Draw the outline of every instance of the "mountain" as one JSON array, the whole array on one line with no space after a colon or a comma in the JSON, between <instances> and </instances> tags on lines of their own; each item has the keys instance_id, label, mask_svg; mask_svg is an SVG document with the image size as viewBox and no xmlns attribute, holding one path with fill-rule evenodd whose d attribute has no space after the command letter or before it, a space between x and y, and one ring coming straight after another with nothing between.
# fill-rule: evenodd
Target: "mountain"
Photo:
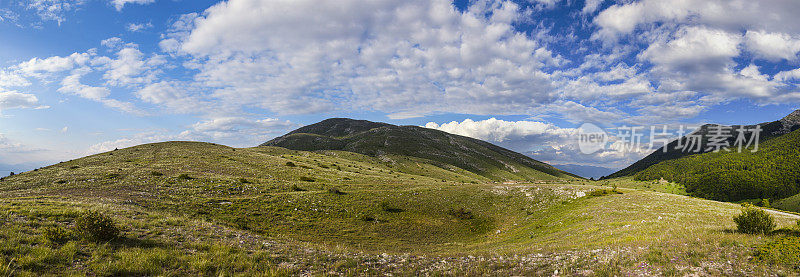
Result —
<instances>
[{"instance_id":1,"label":"mountain","mask_svg":"<svg viewBox=\"0 0 800 277\"><path fill-rule=\"evenodd\" d=\"M398 126L390 124L340 118L333 118L300 128L285 135L266 142L260 146L275 146L295 150L311 151L336 150L357 153L386 160L387 163L396 163L399 158L413 157L442 168L451 169L455 167L484 177L493 181L515 180L519 181L548 180L578 177L521 154L480 140L436 130L414 126Z\"/></svg>"},{"instance_id":2,"label":"mountain","mask_svg":"<svg viewBox=\"0 0 800 277\"><path fill-rule=\"evenodd\" d=\"M737 228L731 218L741 212L738 205L649 191L654 182L619 181L590 182L575 178L546 183L496 184L485 176L424 158L392 154L371 156L343 150L301 151L269 146L238 148L202 142L162 142L135 146L67 161L0 179L0 276L224 276L412 275L499 276L603 275L648 276L669 273L704 276L723 272L747 277L761 271L766 275L796 274L796 258L786 258L775 263L765 263L751 249L773 249L789 253L794 245L781 243L782 236L752 236L725 231ZM425 136L448 138L473 152L491 154L509 164L514 161L477 142L435 133ZM378 132L369 125L341 125L330 133L345 135L328 139L345 142L363 132ZM119 237L100 241L85 234L105 229L111 222L119 228ZM794 225L797 218L787 214L774 214L780 227ZM456 151L422 136L415 141L429 143L418 147L439 147ZM78 224L101 214L95 224ZM709 266L697 267L700 256ZM521 171L534 172L514 164ZM513 177L512 173L493 173Z\"/></svg>"},{"instance_id":3,"label":"mountain","mask_svg":"<svg viewBox=\"0 0 800 277\"><path fill-rule=\"evenodd\" d=\"M697 152L689 151L683 151L678 145L685 145L690 136L702 136L702 144L707 145L709 138L709 132L718 126L732 128L735 135L736 129L743 125L735 125L729 126L714 124L706 124L690 134L679 139L671 142L631 165L604 178L607 179L633 175L651 166L661 162L680 158L697 154L705 153L711 151L706 149L701 149ZM781 136L789 133L800 128L800 110L797 110L779 120L759 124L762 130L760 134L760 142L764 142L773 138ZM734 144L736 136L730 136L727 141L730 145ZM746 125L745 128L752 128L756 125ZM747 132L748 139L751 134ZM664 151L665 147L668 150Z\"/></svg>"},{"instance_id":4,"label":"mountain","mask_svg":"<svg viewBox=\"0 0 800 277\"><path fill-rule=\"evenodd\" d=\"M557 168L574 174L586 178L592 178L597 179L615 172L615 169L607 168L603 167L583 165L571 164L554 164L553 166Z\"/></svg>"}]
</instances>

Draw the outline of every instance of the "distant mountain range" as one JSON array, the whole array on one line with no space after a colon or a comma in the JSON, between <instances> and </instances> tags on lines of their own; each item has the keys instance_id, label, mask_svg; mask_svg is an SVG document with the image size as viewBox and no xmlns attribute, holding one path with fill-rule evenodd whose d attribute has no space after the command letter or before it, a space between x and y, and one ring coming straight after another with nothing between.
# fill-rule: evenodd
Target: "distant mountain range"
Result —
<instances>
[{"instance_id":1,"label":"distant mountain range","mask_svg":"<svg viewBox=\"0 0 800 277\"><path fill-rule=\"evenodd\" d=\"M443 168L456 167L495 181L514 180L542 180L564 178L573 178L577 176L513 151L480 140L436 130L414 126L398 126L390 124L343 118L332 118L297 129L285 135L266 142L261 146L274 146L297 150L311 151L324 150L337 150L358 153L374 157L381 157L391 160L393 156L412 157L422 159L426 162Z\"/></svg>"},{"instance_id":2,"label":"distant mountain range","mask_svg":"<svg viewBox=\"0 0 800 277\"><path fill-rule=\"evenodd\" d=\"M598 179L604 176L606 176L616 171L616 169L594 166L585 165L569 164L554 164L553 166L560 169L574 174L586 178L591 178Z\"/></svg>"}]
</instances>

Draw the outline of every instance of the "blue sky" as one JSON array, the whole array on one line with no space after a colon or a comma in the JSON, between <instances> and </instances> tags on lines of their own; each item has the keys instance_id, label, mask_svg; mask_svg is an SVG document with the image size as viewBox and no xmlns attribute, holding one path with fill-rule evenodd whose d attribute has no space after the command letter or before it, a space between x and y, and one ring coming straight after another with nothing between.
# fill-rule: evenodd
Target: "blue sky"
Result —
<instances>
[{"instance_id":1,"label":"blue sky","mask_svg":"<svg viewBox=\"0 0 800 277\"><path fill-rule=\"evenodd\" d=\"M572 163L620 168L646 155L649 151L605 151L591 155L579 154L573 138L575 128L588 121L610 129L615 126L716 123L727 124L758 123L776 120L799 107L800 4L795 1L727 1L587 0L460 1L432 0L390 1L231 0L227 1L135 0L56 0L0 1L0 174L142 143L170 140L210 141L238 147L253 146L295 128L331 117L348 117L400 124L420 125L488 140L552 163Z\"/></svg>"}]
</instances>

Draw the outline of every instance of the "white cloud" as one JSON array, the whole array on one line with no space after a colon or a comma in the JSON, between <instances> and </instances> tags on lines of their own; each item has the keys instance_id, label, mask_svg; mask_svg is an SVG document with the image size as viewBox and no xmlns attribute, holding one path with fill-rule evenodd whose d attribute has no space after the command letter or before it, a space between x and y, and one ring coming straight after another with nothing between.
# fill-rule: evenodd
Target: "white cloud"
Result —
<instances>
[{"instance_id":1,"label":"white cloud","mask_svg":"<svg viewBox=\"0 0 800 277\"><path fill-rule=\"evenodd\" d=\"M248 141L254 140L263 143L268 136L282 133L288 129L297 126L289 121L284 121L274 118L270 118L255 120L242 117L220 117L198 122L190 127L190 129L180 134L181 137L200 139L205 139L220 140L246 136Z\"/></svg>"},{"instance_id":2,"label":"white cloud","mask_svg":"<svg viewBox=\"0 0 800 277\"><path fill-rule=\"evenodd\" d=\"M422 115L438 112L457 112L467 110L477 114L500 113L522 113L531 107L551 102L555 96L547 68L559 64L561 59L524 34L516 32L510 23L522 13L513 2L496 2L490 5L473 5L468 12L461 14L447 0L383 2L343 1L273 1L231 0L207 9L204 16L179 21L175 33L162 40L162 49L183 53L196 58L190 66L201 71L195 78L214 90L212 96L233 105L263 108L279 113L308 113L360 107L401 115ZM486 9L494 15L485 19ZM191 32L177 31L189 27Z\"/></svg>"},{"instance_id":3,"label":"white cloud","mask_svg":"<svg viewBox=\"0 0 800 277\"><path fill-rule=\"evenodd\" d=\"M427 123L425 127L488 141L528 155L538 160L553 164L575 163L617 168L621 168L645 156L651 152L644 146L623 148L620 140L610 131L611 142L606 148L595 154L588 155L581 152L577 144L579 131L573 128L561 128L549 123L534 121L506 121L493 118L487 120L475 121L468 119L461 122L456 121L440 124L433 122Z\"/></svg>"},{"instance_id":4,"label":"white cloud","mask_svg":"<svg viewBox=\"0 0 800 277\"><path fill-rule=\"evenodd\" d=\"M213 104L203 101L197 93L192 93L200 90L200 88L195 88L190 85L172 81L163 81L150 84L139 90L134 93L138 98L146 102L154 104L163 105L165 109L168 113L189 113L210 112L215 111L217 112L226 110L224 103Z\"/></svg>"},{"instance_id":5,"label":"white cloud","mask_svg":"<svg viewBox=\"0 0 800 277\"><path fill-rule=\"evenodd\" d=\"M0 90L0 114L2 114L3 110L11 109L30 108L34 108L41 107L38 103L38 98L32 94L22 93L14 91L4 91Z\"/></svg>"},{"instance_id":6,"label":"white cloud","mask_svg":"<svg viewBox=\"0 0 800 277\"><path fill-rule=\"evenodd\" d=\"M59 25L66 20L66 13L76 10L80 6L87 2L83 0L30 0L25 8L35 10L38 16L45 21L56 21Z\"/></svg>"},{"instance_id":7,"label":"white cloud","mask_svg":"<svg viewBox=\"0 0 800 277\"><path fill-rule=\"evenodd\" d=\"M800 81L800 68L797 68L792 70L784 71L777 73L774 77L775 80L782 82L796 80Z\"/></svg>"},{"instance_id":8,"label":"white cloud","mask_svg":"<svg viewBox=\"0 0 800 277\"><path fill-rule=\"evenodd\" d=\"M153 24L150 22L146 22L148 23L129 23L127 26L127 30L133 32L137 32L148 29L153 27Z\"/></svg>"},{"instance_id":9,"label":"white cloud","mask_svg":"<svg viewBox=\"0 0 800 277\"><path fill-rule=\"evenodd\" d=\"M3 70L0 70L0 88L19 87L24 87L30 85L29 81L15 72L11 72Z\"/></svg>"},{"instance_id":10,"label":"white cloud","mask_svg":"<svg viewBox=\"0 0 800 277\"><path fill-rule=\"evenodd\" d=\"M587 14L594 13L604 1L605 0L586 0L583 8L581 12Z\"/></svg>"},{"instance_id":11,"label":"white cloud","mask_svg":"<svg viewBox=\"0 0 800 277\"><path fill-rule=\"evenodd\" d=\"M559 128L552 124L545 123L534 121L507 121L490 118L490 119L479 121L474 121L470 119L466 119L462 122L453 121L448 123L438 124L434 122L427 123L424 127L460 135L495 142L501 142L533 136L545 136L566 137L574 134L575 129L565 129Z\"/></svg>"},{"instance_id":12,"label":"white cloud","mask_svg":"<svg viewBox=\"0 0 800 277\"><path fill-rule=\"evenodd\" d=\"M166 63L165 57L155 54L148 58L138 49L132 45L127 45L116 53L116 59L104 57L95 60L97 64L102 64L101 69L105 70L103 78L107 80L107 85L118 86L125 86L142 83L149 83L156 80L156 76L159 71L157 67Z\"/></svg>"},{"instance_id":13,"label":"white cloud","mask_svg":"<svg viewBox=\"0 0 800 277\"><path fill-rule=\"evenodd\" d=\"M153 3L156 1L154 0L110 0L110 3L115 7L117 11L121 11L126 4L143 4L141 5Z\"/></svg>"},{"instance_id":14,"label":"white cloud","mask_svg":"<svg viewBox=\"0 0 800 277\"><path fill-rule=\"evenodd\" d=\"M797 60L797 55L800 50L800 38L790 36L790 35L782 33L772 33L757 31L747 31L745 36L747 48L757 56L772 61L777 61L782 59L792 61Z\"/></svg>"},{"instance_id":15,"label":"white cloud","mask_svg":"<svg viewBox=\"0 0 800 277\"><path fill-rule=\"evenodd\" d=\"M27 61L23 62L16 66L19 71L27 75L32 76L42 77L43 74L60 72L72 70L74 68L87 64L90 60L93 50L85 53L74 53L66 57L54 56L42 59L38 58L33 58Z\"/></svg>"},{"instance_id":16,"label":"white cloud","mask_svg":"<svg viewBox=\"0 0 800 277\"><path fill-rule=\"evenodd\" d=\"M650 0L624 1L623 3L614 5L600 12L594 21L600 28L595 35L596 38L611 39L611 40L633 33L637 27L642 28L649 24L658 23L670 25L679 24L704 25L729 31L736 31L744 29L753 30L765 30L771 32L800 33L800 19L796 15L800 11L795 0L775 0L767 2L752 1L708 0L678 0L672 1Z\"/></svg>"}]
</instances>

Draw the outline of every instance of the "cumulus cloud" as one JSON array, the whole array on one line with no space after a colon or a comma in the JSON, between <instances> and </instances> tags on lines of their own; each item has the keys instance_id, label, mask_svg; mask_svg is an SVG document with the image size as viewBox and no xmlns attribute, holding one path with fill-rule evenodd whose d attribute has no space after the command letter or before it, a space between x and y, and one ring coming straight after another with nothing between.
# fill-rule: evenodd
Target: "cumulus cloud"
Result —
<instances>
[{"instance_id":1,"label":"cumulus cloud","mask_svg":"<svg viewBox=\"0 0 800 277\"><path fill-rule=\"evenodd\" d=\"M578 138L579 130L574 128L561 128L549 123L534 121L508 121L492 118L486 120L476 121L469 119L459 122L455 121L441 124L433 122L427 123L424 127L488 141L528 155L538 160L554 164L564 164L568 163L600 166L614 168L621 168L643 157L651 152L645 145L625 145L618 136L614 136L614 132L609 132L611 139L607 147L596 153L587 155L581 152L578 146Z\"/></svg>"},{"instance_id":2,"label":"cumulus cloud","mask_svg":"<svg viewBox=\"0 0 800 277\"><path fill-rule=\"evenodd\" d=\"M44 107L39 105L38 100L36 96L32 94L22 93L14 91L4 91L0 90L0 115L5 110L9 109L32 108L39 108Z\"/></svg>"},{"instance_id":3,"label":"cumulus cloud","mask_svg":"<svg viewBox=\"0 0 800 277\"><path fill-rule=\"evenodd\" d=\"M214 89L213 96L225 102L268 109L280 113L307 113L362 107L400 115L423 115L435 112L455 112L467 110L480 114L497 113L521 113L533 106L552 101L555 96L547 68L557 64L560 59L544 46L514 28L512 24L522 13L515 3L505 1L473 6L464 13L458 11L446 0L385 2L341 1L331 2L307 1L269 1L233 0L218 4L208 9L203 16L178 21L175 33L161 42L163 48L196 58L194 65L200 72L196 78ZM178 31L189 28L188 32Z\"/></svg>"},{"instance_id":4,"label":"cumulus cloud","mask_svg":"<svg viewBox=\"0 0 800 277\"><path fill-rule=\"evenodd\" d=\"M797 55L800 50L800 38L783 33L771 33L759 31L747 31L745 36L746 40L746 45L749 50L759 57L773 61L777 61L782 59L792 61L797 60Z\"/></svg>"},{"instance_id":5,"label":"cumulus cloud","mask_svg":"<svg viewBox=\"0 0 800 277\"><path fill-rule=\"evenodd\" d=\"M746 29L765 30L773 32L796 33L800 32L800 21L796 15L800 10L796 2L792 0L775 0L768 3L749 1L705 0L684 0L676 1L643 0L639 1L626 1L612 6L600 12L593 22L600 28L594 38L615 39L632 33L638 28L644 28L649 24L657 23L670 25L681 24L698 24L730 31Z\"/></svg>"}]
</instances>

